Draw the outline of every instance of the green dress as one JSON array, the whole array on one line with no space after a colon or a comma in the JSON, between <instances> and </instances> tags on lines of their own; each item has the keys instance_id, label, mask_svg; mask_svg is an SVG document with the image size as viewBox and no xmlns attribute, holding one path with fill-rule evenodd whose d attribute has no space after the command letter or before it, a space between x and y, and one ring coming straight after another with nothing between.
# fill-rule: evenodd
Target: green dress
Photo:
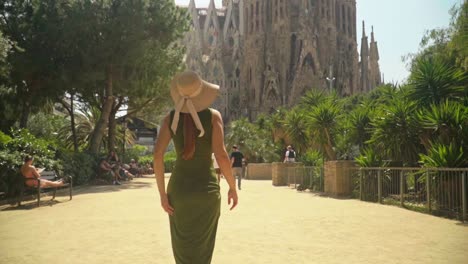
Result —
<instances>
[{"instance_id":1,"label":"green dress","mask_svg":"<svg viewBox=\"0 0 468 264\"><path fill-rule=\"evenodd\" d=\"M196 138L194 157L190 160L184 160L182 157L184 147L183 118L182 113L179 122L176 134L171 131L177 157L173 171L169 181L167 191L169 200L174 209L174 214L169 217L172 245L174 256L177 264L210 264L215 244L218 221L220 214L220 199L219 184L213 168L211 156L212 152L212 114L209 108L197 113L205 131L204 137ZM174 111L172 111L170 120L173 120Z\"/></svg>"}]
</instances>

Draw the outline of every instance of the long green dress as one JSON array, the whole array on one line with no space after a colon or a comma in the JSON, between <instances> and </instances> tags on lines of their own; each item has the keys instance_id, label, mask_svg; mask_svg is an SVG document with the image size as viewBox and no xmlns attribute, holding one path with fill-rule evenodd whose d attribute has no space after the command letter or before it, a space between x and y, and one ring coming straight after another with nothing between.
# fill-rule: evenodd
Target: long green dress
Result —
<instances>
[{"instance_id":1,"label":"long green dress","mask_svg":"<svg viewBox=\"0 0 468 264\"><path fill-rule=\"evenodd\" d=\"M175 167L169 181L167 191L169 200L174 209L174 214L170 217L170 226L173 252L177 264L208 264L211 262L216 236L218 221L220 214L220 199L219 184L213 169L211 157L212 151L212 114L209 108L197 113L205 131L204 137L196 138L194 157L190 160L184 160L182 157L184 147L183 118L182 113L179 122L176 134L171 131L174 144L177 156ZM174 111L172 111L170 120L173 120Z\"/></svg>"}]
</instances>

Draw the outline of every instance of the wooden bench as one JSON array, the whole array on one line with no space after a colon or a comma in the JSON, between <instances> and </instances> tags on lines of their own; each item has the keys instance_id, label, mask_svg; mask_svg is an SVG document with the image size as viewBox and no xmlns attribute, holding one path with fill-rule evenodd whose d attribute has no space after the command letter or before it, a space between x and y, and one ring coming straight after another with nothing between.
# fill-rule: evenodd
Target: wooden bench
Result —
<instances>
[{"instance_id":1,"label":"wooden bench","mask_svg":"<svg viewBox=\"0 0 468 264\"><path fill-rule=\"evenodd\" d=\"M68 187L70 200L72 200L72 176L67 176L68 183L66 183L62 186L58 187L40 187L40 179L27 179L22 176L23 184L21 184L21 188L19 197L18 202L18 206L20 206L26 192L36 193L37 197L37 206L40 206L41 193L49 190L53 189L53 195L51 200L55 199L57 189L59 188ZM45 180L54 181L59 180L58 175L53 171L44 171L40 173L41 177L39 178ZM29 186L25 183L28 181L36 181L37 187Z\"/></svg>"}]
</instances>

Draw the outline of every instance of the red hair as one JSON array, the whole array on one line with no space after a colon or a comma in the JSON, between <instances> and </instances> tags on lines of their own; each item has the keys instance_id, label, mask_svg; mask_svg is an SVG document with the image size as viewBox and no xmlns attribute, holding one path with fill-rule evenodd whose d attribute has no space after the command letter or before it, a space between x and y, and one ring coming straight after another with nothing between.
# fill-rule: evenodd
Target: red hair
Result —
<instances>
[{"instance_id":1,"label":"red hair","mask_svg":"<svg viewBox=\"0 0 468 264\"><path fill-rule=\"evenodd\" d=\"M183 159L186 160L191 160L193 157L195 152L195 148L196 132L197 130L193 120L190 114L188 113L182 113L184 122L184 149L182 155Z\"/></svg>"}]
</instances>

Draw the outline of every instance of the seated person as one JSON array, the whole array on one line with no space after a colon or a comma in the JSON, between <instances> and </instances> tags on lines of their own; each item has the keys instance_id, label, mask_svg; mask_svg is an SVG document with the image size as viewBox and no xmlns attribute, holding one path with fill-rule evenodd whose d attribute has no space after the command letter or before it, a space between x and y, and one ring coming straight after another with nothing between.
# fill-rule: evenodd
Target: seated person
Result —
<instances>
[{"instance_id":1,"label":"seated person","mask_svg":"<svg viewBox=\"0 0 468 264\"><path fill-rule=\"evenodd\" d=\"M127 170L130 168L129 165L125 164L120 168L120 176L126 180L133 180L133 178L136 177Z\"/></svg>"},{"instance_id":2,"label":"seated person","mask_svg":"<svg viewBox=\"0 0 468 264\"><path fill-rule=\"evenodd\" d=\"M107 163L110 164L111 167L113 172L114 178L113 184L116 185L120 185L121 183L119 182L120 176L119 177L120 169L120 160L116 152L115 151L111 151L108 156L107 159Z\"/></svg>"},{"instance_id":3,"label":"seated person","mask_svg":"<svg viewBox=\"0 0 468 264\"><path fill-rule=\"evenodd\" d=\"M150 163L147 163L146 166L146 172L149 174L153 174L154 172L154 171Z\"/></svg>"},{"instance_id":4,"label":"seated person","mask_svg":"<svg viewBox=\"0 0 468 264\"><path fill-rule=\"evenodd\" d=\"M32 164L34 160L35 159L31 156L26 156L24 160L24 164L21 167L21 172L23 176L26 180L25 181L26 185L30 187L37 187L38 183L36 179L40 180L40 187L44 188L51 187L59 187L64 186L64 184L63 180L53 181L46 180L42 179L40 179L40 173L44 170L42 169L36 169Z\"/></svg>"},{"instance_id":5,"label":"seated person","mask_svg":"<svg viewBox=\"0 0 468 264\"><path fill-rule=\"evenodd\" d=\"M106 159L101 159L100 163L99 164L99 170L98 174L100 178L105 179L113 179L113 184L118 184L115 182L119 182L117 183L120 184L120 182L116 181L116 176L112 166L108 163Z\"/></svg>"},{"instance_id":6,"label":"seated person","mask_svg":"<svg viewBox=\"0 0 468 264\"><path fill-rule=\"evenodd\" d=\"M130 166L129 164L130 168L128 169L131 174L135 175L135 177L139 177L143 176L141 174L140 167L139 169L138 165L134 159L131 159Z\"/></svg>"}]
</instances>

